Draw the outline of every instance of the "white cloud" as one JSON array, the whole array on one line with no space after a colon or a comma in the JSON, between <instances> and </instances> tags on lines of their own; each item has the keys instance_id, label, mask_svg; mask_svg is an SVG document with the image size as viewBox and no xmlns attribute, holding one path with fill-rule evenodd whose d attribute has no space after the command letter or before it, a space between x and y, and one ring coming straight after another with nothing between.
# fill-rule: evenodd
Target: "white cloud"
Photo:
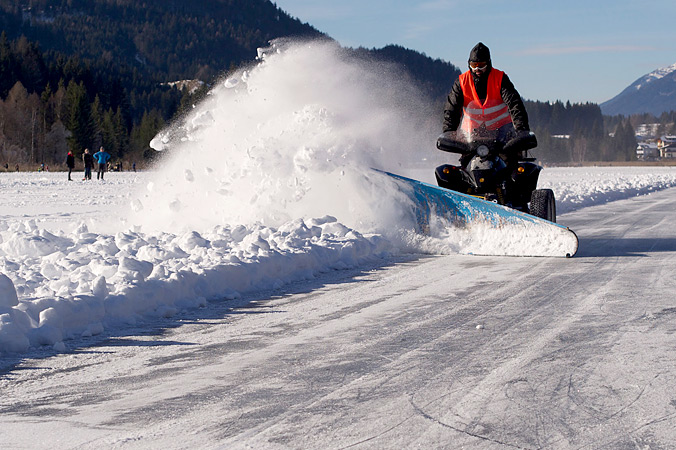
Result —
<instances>
[{"instance_id":1,"label":"white cloud","mask_svg":"<svg viewBox=\"0 0 676 450\"><path fill-rule=\"evenodd\" d=\"M422 38L426 38L432 33L436 31L439 27L436 25L425 23L410 23L405 26L404 30L402 37L405 40L417 40Z\"/></svg>"},{"instance_id":2,"label":"white cloud","mask_svg":"<svg viewBox=\"0 0 676 450\"><path fill-rule=\"evenodd\" d=\"M515 54L527 56L532 55L536 56L549 55L575 54L590 53L602 53L606 52L621 53L626 52L649 51L654 50L654 48L649 46L631 45L573 45L569 46L540 46L528 48L515 52Z\"/></svg>"},{"instance_id":3,"label":"white cloud","mask_svg":"<svg viewBox=\"0 0 676 450\"><path fill-rule=\"evenodd\" d=\"M422 2L418 7L419 10L426 11L442 11L452 9L460 4L460 2L456 0L434 0L430 1Z\"/></svg>"},{"instance_id":4,"label":"white cloud","mask_svg":"<svg viewBox=\"0 0 676 450\"><path fill-rule=\"evenodd\" d=\"M430 0L428 1L423 1L418 4L416 8L421 11L444 11L454 9L461 9L466 12L468 7L467 2L462 2L458 0ZM486 6L488 4L510 4L505 0L476 0L471 4L470 8L476 9L478 5Z\"/></svg>"}]
</instances>

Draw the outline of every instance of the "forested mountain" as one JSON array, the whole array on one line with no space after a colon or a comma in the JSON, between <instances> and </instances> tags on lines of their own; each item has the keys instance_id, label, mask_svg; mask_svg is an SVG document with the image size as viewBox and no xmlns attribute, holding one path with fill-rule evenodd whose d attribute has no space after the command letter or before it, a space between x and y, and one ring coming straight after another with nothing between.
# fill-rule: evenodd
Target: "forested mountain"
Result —
<instances>
[{"instance_id":1,"label":"forested mountain","mask_svg":"<svg viewBox=\"0 0 676 450\"><path fill-rule=\"evenodd\" d=\"M155 155L148 144L157 131L207 90L210 83L233 68L253 60L257 48L267 46L270 40L281 37L328 37L310 25L288 15L269 0L0 0L0 163L61 163L66 150L71 149L78 158L84 149L105 146L116 160L142 161ZM585 160L591 157L616 160L631 158L631 149L613 150L618 145L607 136L618 128L618 123L605 121L597 105L527 102L533 129L537 131L541 141L539 157L551 161ZM460 72L453 64L395 45L378 49L353 49L354 54L398 64L430 97L430 102L439 107L439 123L445 95ZM201 80L203 88L196 91L171 83L180 80ZM568 139L549 138L553 134L568 135Z\"/></svg>"},{"instance_id":2,"label":"forested mountain","mask_svg":"<svg viewBox=\"0 0 676 450\"><path fill-rule=\"evenodd\" d=\"M429 95L431 99L439 99L440 103L444 99L451 87L455 79L459 76L461 72L458 68L451 64L442 60L429 58L425 54L396 45L388 45L381 49L368 49L360 48L356 50L356 54L368 55L369 58L373 58L395 63L405 67L414 80L419 84L423 91Z\"/></svg>"},{"instance_id":3,"label":"forested mountain","mask_svg":"<svg viewBox=\"0 0 676 450\"><path fill-rule=\"evenodd\" d=\"M110 61L167 81L198 78L205 81L256 54L256 48L266 44L269 40L282 36L321 36L320 31L289 16L268 0L171 0L153 1L117 0L0 0L0 24L12 39L24 35L31 41L39 43L43 50L58 52L65 55L77 55L84 59Z\"/></svg>"}]
</instances>

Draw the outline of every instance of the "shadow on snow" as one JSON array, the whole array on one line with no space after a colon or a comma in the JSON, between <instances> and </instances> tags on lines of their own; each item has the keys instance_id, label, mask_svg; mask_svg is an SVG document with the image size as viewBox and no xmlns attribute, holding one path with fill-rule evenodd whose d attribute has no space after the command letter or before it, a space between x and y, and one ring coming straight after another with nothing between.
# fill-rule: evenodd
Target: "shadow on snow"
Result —
<instances>
[{"instance_id":1,"label":"shadow on snow","mask_svg":"<svg viewBox=\"0 0 676 450\"><path fill-rule=\"evenodd\" d=\"M230 317L235 318L239 315L256 314L274 314L280 311L265 304L269 301L301 294L307 294L327 286L347 283L368 282L359 278L369 273L397 265L414 262L432 256L420 255L402 255L386 258L354 268L330 271L319 275L314 279L294 282L276 289L269 289L249 292L236 299L231 300L223 299L208 302L205 307L183 310L171 318L142 317L137 324L104 331L101 335L65 340L68 350L60 353L49 347L32 348L25 353L0 355L0 379L11 377L12 372L27 370L38 370L38 367L31 367L30 361L44 359L63 354L110 353L105 347L197 346L202 344L191 342L183 342L165 339L171 330L189 324L213 325L217 324L228 325L222 320Z\"/></svg>"},{"instance_id":2,"label":"shadow on snow","mask_svg":"<svg viewBox=\"0 0 676 450\"><path fill-rule=\"evenodd\" d=\"M631 238L615 237L611 238L589 237L579 237L579 249L575 258L592 257L648 257L651 253L670 252L676 252L676 238Z\"/></svg>"}]
</instances>

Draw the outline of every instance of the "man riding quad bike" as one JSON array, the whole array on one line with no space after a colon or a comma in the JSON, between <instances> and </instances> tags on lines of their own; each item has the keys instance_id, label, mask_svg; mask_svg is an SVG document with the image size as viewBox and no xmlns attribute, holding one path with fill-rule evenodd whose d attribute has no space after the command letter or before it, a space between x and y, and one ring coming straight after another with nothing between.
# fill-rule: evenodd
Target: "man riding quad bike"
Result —
<instances>
[{"instance_id":1,"label":"man riding quad bike","mask_svg":"<svg viewBox=\"0 0 676 450\"><path fill-rule=\"evenodd\" d=\"M464 193L481 196L487 199L537 216L552 221L556 219L554 195L550 189L536 190L538 177L542 167L533 163L534 158L526 158L527 152L538 144L535 135L529 131L528 117L522 99L505 73L492 67L489 49L483 43L479 43L471 50L468 62L469 70L459 76L447 98L444 114L443 133L437 141L437 147L442 150L460 154L460 166L445 165L438 167L435 173L439 186Z\"/></svg>"}]
</instances>

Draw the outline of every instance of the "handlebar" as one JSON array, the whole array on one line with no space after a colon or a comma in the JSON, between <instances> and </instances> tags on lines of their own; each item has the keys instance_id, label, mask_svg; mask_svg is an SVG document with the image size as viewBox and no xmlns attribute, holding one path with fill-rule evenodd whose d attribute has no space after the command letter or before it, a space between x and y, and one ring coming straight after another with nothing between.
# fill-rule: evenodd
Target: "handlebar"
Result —
<instances>
[{"instance_id":1,"label":"handlebar","mask_svg":"<svg viewBox=\"0 0 676 450\"><path fill-rule=\"evenodd\" d=\"M447 132L440 135L437 139L436 145L438 149L446 152L464 154L472 151L481 144L487 144L493 151L497 150L502 153L523 152L531 149L537 147L537 140L535 134L529 131L519 131L517 135L505 143L500 142L493 139L476 139L468 143L458 139L455 132Z\"/></svg>"}]
</instances>

